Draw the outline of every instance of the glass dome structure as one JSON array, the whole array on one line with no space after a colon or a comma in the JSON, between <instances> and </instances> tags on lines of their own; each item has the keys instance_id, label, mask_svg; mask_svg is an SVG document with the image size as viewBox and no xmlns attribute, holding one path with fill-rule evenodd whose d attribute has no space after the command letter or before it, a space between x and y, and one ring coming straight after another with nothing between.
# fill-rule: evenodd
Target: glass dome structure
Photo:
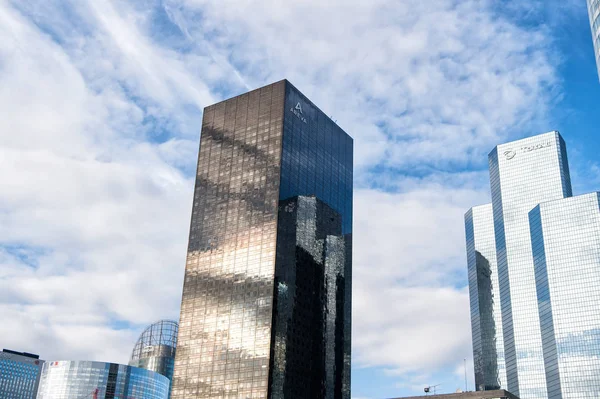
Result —
<instances>
[{"instance_id":1,"label":"glass dome structure","mask_svg":"<svg viewBox=\"0 0 600 399\"><path fill-rule=\"evenodd\" d=\"M147 327L139 337L135 345L130 358L129 365L157 372L167 377L170 381L172 380L176 347L178 330L178 323L171 320L161 320Z\"/></svg>"}]
</instances>

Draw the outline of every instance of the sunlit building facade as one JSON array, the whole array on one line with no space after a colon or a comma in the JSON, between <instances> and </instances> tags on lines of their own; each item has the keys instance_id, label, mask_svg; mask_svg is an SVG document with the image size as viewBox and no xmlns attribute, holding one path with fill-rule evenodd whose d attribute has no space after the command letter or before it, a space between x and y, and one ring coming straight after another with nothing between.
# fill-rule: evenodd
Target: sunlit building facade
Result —
<instances>
[{"instance_id":1,"label":"sunlit building facade","mask_svg":"<svg viewBox=\"0 0 600 399\"><path fill-rule=\"evenodd\" d=\"M465 215L468 271L471 318L475 380L475 384L478 391L495 390L506 387L506 377L499 286L494 229L492 203L471 208Z\"/></svg>"},{"instance_id":2,"label":"sunlit building facade","mask_svg":"<svg viewBox=\"0 0 600 399\"><path fill-rule=\"evenodd\" d=\"M549 399L579 399L600 397L600 208L599 192L542 203L529 212L529 219L537 288L537 299L542 332L542 339Z\"/></svg>"},{"instance_id":3,"label":"sunlit building facade","mask_svg":"<svg viewBox=\"0 0 600 399\"><path fill-rule=\"evenodd\" d=\"M0 354L0 399L35 399L36 397L41 371L44 361L39 359L38 355L22 352L17 352L12 350L4 349Z\"/></svg>"},{"instance_id":4,"label":"sunlit building facade","mask_svg":"<svg viewBox=\"0 0 600 399\"><path fill-rule=\"evenodd\" d=\"M596 62L598 70L599 77L600 79L600 0L587 0L588 10L592 34L592 38L594 46Z\"/></svg>"},{"instance_id":5,"label":"sunlit building facade","mask_svg":"<svg viewBox=\"0 0 600 399\"><path fill-rule=\"evenodd\" d=\"M172 399L207 398L237 399L278 398L350 398L351 255L353 139L291 84L284 80L210 106L204 110L181 309L172 393ZM297 295L308 287L295 285L296 266L302 262L309 264L314 273L298 279L301 284L311 285L324 295L302 297ZM330 213L338 225L323 230L323 225L334 221L311 215L312 209L319 209L318 215ZM312 344L324 352L312 359L301 354ZM312 234L314 239L309 252L301 245L298 237ZM291 208L306 210L307 214L293 220L285 218ZM295 230L289 223L299 223L303 232L290 242L288 232ZM322 309L316 315L306 309ZM324 253L314 252L315 248L322 248Z\"/></svg>"},{"instance_id":6,"label":"sunlit building facade","mask_svg":"<svg viewBox=\"0 0 600 399\"><path fill-rule=\"evenodd\" d=\"M44 363L37 398L42 399L72 399L77 398L110 399L167 399L169 390L169 378L152 371L120 364L86 361L49 361Z\"/></svg>"},{"instance_id":7,"label":"sunlit building facade","mask_svg":"<svg viewBox=\"0 0 600 399\"><path fill-rule=\"evenodd\" d=\"M176 349L178 326L177 322L170 320L160 320L146 328L139 337L135 345L128 365L154 371L165 376L171 381L173 376L174 364Z\"/></svg>"},{"instance_id":8,"label":"sunlit building facade","mask_svg":"<svg viewBox=\"0 0 600 399\"><path fill-rule=\"evenodd\" d=\"M543 134L497 146L489 155L490 177L501 306L508 390L523 399L538 399L547 397L546 378L539 315L537 306L536 285L529 228L528 212L542 202L568 197L572 195L565 143L557 131Z\"/></svg>"}]
</instances>

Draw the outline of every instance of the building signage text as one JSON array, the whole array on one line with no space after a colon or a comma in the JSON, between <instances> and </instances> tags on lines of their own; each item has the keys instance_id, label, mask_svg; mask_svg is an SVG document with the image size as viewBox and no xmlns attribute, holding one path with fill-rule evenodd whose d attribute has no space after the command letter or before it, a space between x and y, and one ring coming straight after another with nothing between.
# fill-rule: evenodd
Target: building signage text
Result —
<instances>
[{"instance_id":1,"label":"building signage text","mask_svg":"<svg viewBox=\"0 0 600 399\"><path fill-rule=\"evenodd\" d=\"M307 122L307 120L303 115L302 105L299 101L296 106L291 108L291 112L303 122L306 124Z\"/></svg>"},{"instance_id":2,"label":"building signage text","mask_svg":"<svg viewBox=\"0 0 600 399\"><path fill-rule=\"evenodd\" d=\"M539 143L528 146L524 146L519 149L519 152L525 153L529 153L536 150L544 148L548 148L552 146L552 142L550 141ZM511 160L512 159L517 155L517 151L510 149L509 149L504 152L504 155L507 160Z\"/></svg>"}]
</instances>

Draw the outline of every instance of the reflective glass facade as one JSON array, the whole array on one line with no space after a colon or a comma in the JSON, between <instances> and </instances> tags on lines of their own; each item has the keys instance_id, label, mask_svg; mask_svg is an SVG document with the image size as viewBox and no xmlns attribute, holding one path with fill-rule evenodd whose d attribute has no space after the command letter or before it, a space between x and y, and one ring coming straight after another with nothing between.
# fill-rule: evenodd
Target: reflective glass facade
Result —
<instances>
[{"instance_id":1,"label":"reflective glass facade","mask_svg":"<svg viewBox=\"0 0 600 399\"><path fill-rule=\"evenodd\" d=\"M337 344L319 367L326 369L335 363L336 374L328 374L316 397L349 398L350 389L351 261L349 253L344 258L344 279L335 282L336 303L343 307L334 313L342 316L328 329L323 325L306 324L321 320L293 319L288 330L278 312L291 310L281 308L283 301L279 278L297 257L296 245L284 245L280 238L286 228L279 223L280 202L299 195L315 196L340 216L340 230L331 244L351 248L352 213L352 139L339 127L287 81L281 81L208 107L204 111L182 300L172 394L172 398L279 398L283 389L288 397L303 397L297 390L303 378L311 378L311 372L295 375L293 370L300 370L303 357L288 350L288 344L309 345L300 332L315 328L327 331ZM320 306L327 306L327 297L318 296ZM299 302L293 297L289 305L294 306ZM326 262L322 256L313 262ZM309 367L317 367L316 360Z\"/></svg>"},{"instance_id":2,"label":"reflective glass facade","mask_svg":"<svg viewBox=\"0 0 600 399\"><path fill-rule=\"evenodd\" d=\"M151 325L144 330L138 339L131 354L129 365L132 366L154 371L163 375L172 380L173 374L178 328L178 323L170 320L162 320Z\"/></svg>"},{"instance_id":3,"label":"reflective glass facade","mask_svg":"<svg viewBox=\"0 0 600 399\"><path fill-rule=\"evenodd\" d=\"M488 204L471 208L465 216L469 287L474 360L475 382L477 391L492 390L506 387L506 375L498 274L497 266L492 204Z\"/></svg>"},{"instance_id":4,"label":"reflective glass facade","mask_svg":"<svg viewBox=\"0 0 600 399\"><path fill-rule=\"evenodd\" d=\"M0 399L35 399L36 397L41 370L44 360L39 360L39 356L27 353L21 353L5 349L0 354Z\"/></svg>"},{"instance_id":5,"label":"reflective glass facade","mask_svg":"<svg viewBox=\"0 0 600 399\"><path fill-rule=\"evenodd\" d=\"M37 399L72 399L77 398L112 399L168 399L169 383L168 378L152 371L129 366L111 363L84 361L52 361L44 363Z\"/></svg>"},{"instance_id":6,"label":"reflective glass facade","mask_svg":"<svg viewBox=\"0 0 600 399\"><path fill-rule=\"evenodd\" d=\"M600 79L600 0L587 0L588 10L589 15L593 41L599 77Z\"/></svg>"},{"instance_id":7,"label":"reflective glass facade","mask_svg":"<svg viewBox=\"0 0 600 399\"><path fill-rule=\"evenodd\" d=\"M529 215L537 291L537 297L542 330L542 338L549 399L600 398L600 209L599 192L543 203L532 210Z\"/></svg>"},{"instance_id":8,"label":"reflective glass facade","mask_svg":"<svg viewBox=\"0 0 600 399\"><path fill-rule=\"evenodd\" d=\"M529 229L528 212L542 202L571 196L571 185L564 141L556 131L497 146L489 155L490 175L501 304L507 378L507 389L523 399L537 399L547 397L539 314L537 306L536 286Z\"/></svg>"}]
</instances>

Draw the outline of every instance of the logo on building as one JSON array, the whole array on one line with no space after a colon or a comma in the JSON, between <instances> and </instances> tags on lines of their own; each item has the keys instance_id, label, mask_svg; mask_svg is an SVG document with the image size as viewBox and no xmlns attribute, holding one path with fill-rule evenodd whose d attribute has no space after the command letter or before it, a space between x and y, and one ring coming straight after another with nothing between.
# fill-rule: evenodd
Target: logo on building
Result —
<instances>
[{"instance_id":1,"label":"logo on building","mask_svg":"<svg viewBox=\"0 0 600 399\"><path fill-rule=\"evenodd\" d=\"M307 119L303 116L303 112L301 103L299 101L296 106L292 108L291 107L291 112L303 122L306 124L307 123Z\"/></svg>"},{"instance_id":2,"label":"logo on building","mask_svg":"<svg viewBox=\"0 0 600 399\"><path fill-rule=\"evenodd\" d=\"M530 152L543 148L551 147L552 146L552 142L551 141L547 141L547 142L540 143L529 146L525 146L520 149L524 152Z\"/></svg>"},{"instance_id":3,"label":"logo on building","mask_svg":"<svg viewBox=\"0 0 600 399\"><path fill-rule=\"evenodd\" d=\"M512 150L508 150L504 152L504 154L507 160L511 160L512 159L516 156L516 152Z\"/></svg>"}]
</instances>

